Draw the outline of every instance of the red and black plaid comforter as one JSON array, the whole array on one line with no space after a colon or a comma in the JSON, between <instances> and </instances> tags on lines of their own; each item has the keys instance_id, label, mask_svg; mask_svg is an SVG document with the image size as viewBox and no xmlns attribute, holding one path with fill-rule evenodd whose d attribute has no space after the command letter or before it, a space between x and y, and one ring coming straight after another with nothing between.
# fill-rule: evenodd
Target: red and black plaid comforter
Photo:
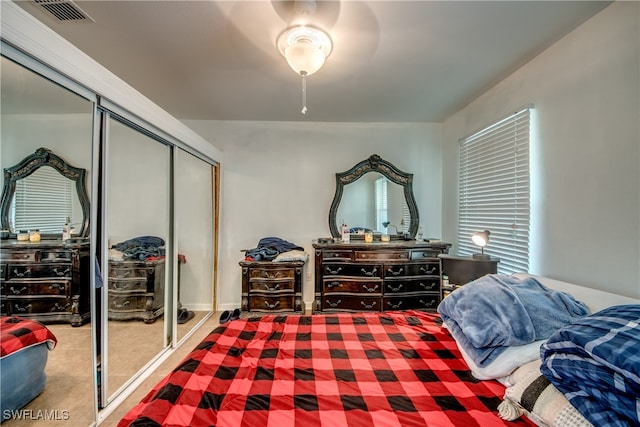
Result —
<instances>
[{"instance_id":1,"label":"red and black plaid comforter","mask_svg":"<svg viewBox=\"0 0 640 427\"><path fill-rule=\"evenodd\" d=\"M50 350L54 348L57 342L56 338L51 331L39 322L17 317L0 317L0 357L4 357L20 350L39 343L46 342Z\"/></svg>"},{"instance_id":2,"label":"red and black plaid comforter","mask_svg":"<svg viewBox=\"0 0 640 427\"><path fill-rule=\"evenodd\" d=\"M253 427L322 426L457 426L530 425L525 421L510 423L498 418L496 409L504 394L504 387L495 381L478 381L472 377L450 334L441 327L438 316L419 312L340 314L304 316L265 316L259 319L238 319L215 329L166 377L120 421L119 426L249 426Z\"/></svg>"}]
</instances>

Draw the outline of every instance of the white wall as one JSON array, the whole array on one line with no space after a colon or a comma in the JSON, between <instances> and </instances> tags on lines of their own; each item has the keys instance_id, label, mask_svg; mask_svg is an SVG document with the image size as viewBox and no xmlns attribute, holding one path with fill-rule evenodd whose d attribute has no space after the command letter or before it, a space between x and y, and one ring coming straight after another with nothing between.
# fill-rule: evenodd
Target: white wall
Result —
<instances>
[{"instance_id":1,"label":"white wall","mask_svg":"<svg viewBox=\"0 0 640 427\"><path fill-rule=\"evenodd\" d=\"M241 272L238 263L244 256L242 250L254 248L261 237L276 236L304 247L311 257L305 268L303 298L308 310L313 300L313 262L312 239L330 236L328 216L335 189L335 173L345 171L373 154L378 154L404 171L414 173L414 188L425 236L441 236L442 189L441 174L441 125L435 124L301 123L185 121L186 124L223 151L225 160L221 168L221 194L220 243L218 289L218 310L239 307L241 290Z\"/></svg>"},{"instance_id":2,"label":"white wall","mask_svg":"<svg viewBox=\"0 0 640 427\"><path fill-rule=\"evenodd\" d=\"M532 173L533 179L531 272L537 274L638 298L640 294L640 26L640 2L616 2L578 28L516 72L444 122L443 239L454 242L457 238L457 167L458 140L527 104L534 104L536 137L532 145Z\"/></svg>"}]
</instances>

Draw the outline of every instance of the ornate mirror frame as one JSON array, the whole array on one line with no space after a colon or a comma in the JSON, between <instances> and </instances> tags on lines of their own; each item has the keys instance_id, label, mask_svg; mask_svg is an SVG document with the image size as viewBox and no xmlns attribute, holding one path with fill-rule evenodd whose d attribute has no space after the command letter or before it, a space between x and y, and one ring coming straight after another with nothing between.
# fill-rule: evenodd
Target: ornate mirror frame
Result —
<instances>
[{"instance_id":1,"label":"ornate mirror frame","mask_svg":"<svg viewBox=\"0 0 640 427\"><path fill-rule=\"evenodd\" d=\"M89 232L90 207L85 182L86 170L72 166L66 162L47 148L39 148L32 154L26 157L17 164L4 170L4 185L0 202L0 223L3 229L10 229L9 213L12 200L16 190L16 182L30 175L43 166L49 166L55 169L62 175L70 180L75 182L76 191L82 211L82 227L78 233L79 237L87 237ZM57 234L47 234L43 233L43 237L57 237ZM12 237L15 233L15 229L11 231ZM62 234L62 228L60 234Z\"/></svg>"},{"instance_id":2,"label":"ornate mirror frame","mask_svg":"<svg viewBox=\"0 0 640 427\"><path fill-rule=\"evenodd\" d=\"M391 163L383 159L378 154L373 154L367 159L363 160L347 171L340 173L336 173L336 191L330 208L329 217L329 225L332 237L337 238L341 236L340 230L338 229L336 219L338 210L343 194L344 186L357 180L365 174L369 172L377 172L384 176L391 181L403 187L405 199L408 207L411 219L409 225L408 232L410 239L414 239L419 227L419 214L412 187L413 183L413 174L404 172L400 170ZM398 239L402 237L393 235L392 238Z\"/></svg>"}]
</instances>

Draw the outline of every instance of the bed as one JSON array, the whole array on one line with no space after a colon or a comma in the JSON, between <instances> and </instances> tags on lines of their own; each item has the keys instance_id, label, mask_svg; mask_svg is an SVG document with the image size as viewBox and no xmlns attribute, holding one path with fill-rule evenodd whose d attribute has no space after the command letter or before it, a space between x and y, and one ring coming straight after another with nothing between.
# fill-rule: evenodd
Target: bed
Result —
<instances>
[{"instance_id":1,"label":"bed","mask_svg":"<svg viewBox=\"0 0 640 427\"><path fill-rule=\"evenodd\" d=\"M511 346L486 366L473 366L465 359L460 346L439 314L416 311L377 313L349 313L281 316L273 315L236 320L215 329L136 405L119 422L119 426L350 426L448 426L547 425L532 411L526 411L526 399L515 398L517 374L529 362L539 360L541 339L525 345L535 349L524 354L519 346ZM564 401L564 395L553 389ZM540 373L539 365L532 371Z\"/></svg>"},{"instance_id":2,"label":"bed","mask_svg":"<svg viewBox=\"0 0 640 427\"><path fill-rule=\"evenodd\" d=\"M46 379L45 369L49 351L55 347L57 340L51 331L39 322L17 317L10 317L2 316L0 320L0 414L2 414L2 420L12 417L14 413L39 395L45 387Z\"/></svg>"}]
</instances>

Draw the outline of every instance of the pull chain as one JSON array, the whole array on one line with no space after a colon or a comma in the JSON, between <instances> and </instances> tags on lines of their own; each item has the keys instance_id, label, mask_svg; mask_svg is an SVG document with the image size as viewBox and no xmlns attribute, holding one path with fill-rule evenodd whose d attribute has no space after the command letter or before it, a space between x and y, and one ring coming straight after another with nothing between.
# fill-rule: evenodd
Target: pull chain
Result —
<instances>
[{"instance_id":1,"label":"pull chain","mask_svg":"<svg viewBox=\"0 0 640 427\"><path fill-rule=\"evenodd\" d=\"M301 112L303 115L306 114L307 110L306 89L306 81L307 73L303 71L300 73L302 77L302 107L303 105Z\"/></svg>"}]
</instances>

